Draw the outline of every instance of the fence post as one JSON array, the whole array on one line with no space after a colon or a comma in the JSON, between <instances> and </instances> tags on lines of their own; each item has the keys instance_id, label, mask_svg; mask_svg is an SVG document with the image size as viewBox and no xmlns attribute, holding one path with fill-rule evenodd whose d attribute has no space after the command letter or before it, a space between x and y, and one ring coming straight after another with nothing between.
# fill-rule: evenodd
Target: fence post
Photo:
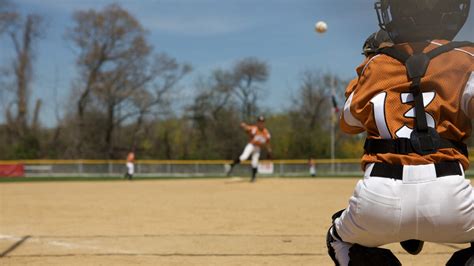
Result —
<instances>
[{"instance_id":1,"label":"fence post","mask_svg":"<svg viewBox=\"0 0 474 266\"><path fill-rule=\"evenodd\" d=\"M112 176L113 169L112 168L112 164L110 160L108 160L108 173L109 177Z\"/></svg>"},{"instance_id":2,"label":"fence post","mask_svg":"<svg viewBox=\"0 0 474 266\"><path fill-rule=\"evenodd\" d=\"M280 177L283 177L284 167L283 163L281 160L279 163L280 168L279 166L280 172Z\"/></svg>"},{"instance_id":3,"label":"fence post","mask_svg":"<svg viewBox=\"0 0 474 266\"><path fill-rule=\"evenodd\" d=\"M81 160L79 160L78 164L78 168L79 176L83 176L83 161Z\"/></svg>"}]
</instances>

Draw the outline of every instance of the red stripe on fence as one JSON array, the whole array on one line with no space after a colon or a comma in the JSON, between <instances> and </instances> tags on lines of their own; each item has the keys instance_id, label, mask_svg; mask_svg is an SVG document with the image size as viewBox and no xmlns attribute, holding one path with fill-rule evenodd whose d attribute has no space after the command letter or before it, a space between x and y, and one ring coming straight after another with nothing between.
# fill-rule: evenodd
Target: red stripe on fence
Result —
<instances>
[{"instance_id":1,"label":"red stripe on fence","mask_svg":"<svg viewBox=\"0 0 474 266\"><path fill-rule=\"evenodd\" d=\"M23 177L25 173L24 166L23 164L0 164L0 177Z\"/></svg>"}]
</instances>

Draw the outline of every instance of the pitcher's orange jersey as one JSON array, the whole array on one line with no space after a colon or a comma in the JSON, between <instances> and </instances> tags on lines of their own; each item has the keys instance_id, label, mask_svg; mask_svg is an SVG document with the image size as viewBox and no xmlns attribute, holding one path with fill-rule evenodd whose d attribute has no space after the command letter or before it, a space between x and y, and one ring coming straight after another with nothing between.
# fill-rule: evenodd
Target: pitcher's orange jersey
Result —
<instances>
[{"instance_id":1,"label":"pitcher's orange jersey","mask_svg":"<svg viewBox=\"0 0 474 266\"><path fill-rule=\"evenodd\" d=\"M258 126L250 125L244 128L247 133L248 133L249 137L250 138L249 143L260 147L269 143L271 137L269 132L265 127L263 130L259 130Z\"/></svg>"},{"instance_id":2,"label":"pitcher's orange jersey","mask_svg":"<svg viewBox=\"0 0 474 266\"><path fill-rule=\"evenodd\" d=\"M128 153L127 158L127 162L129 162L133 163L135 159L135 154L133 152L129 152L131 153Z\"/></svg>"},{"instance_id":3,"label":"pitcher's orange jersey","mask_svg":"<svg viewBox=\"0 0 474 266\"><path fill-rule=\"evenodd\" d=\"M366 131L369 139L381 139L409 138L415 122L413 95L408 91L411 83L408 79L405 66L395 59L383 54L379 54L369 58L357 69L358 78L352 81L346 90L347 99L341 116L340 125L343 131L354 134ZM421 84L428 126L435 128L442 138L460 142L466 140L471 135L471 123L470 118L474 118L474 49L470 47L465 47L448 52L432 59ZM433 154L423 156L413 153L406 155L388 153L372 155L364 154L362 161L363 165L374 162L383 162L393 164L414 165L435 163L445 160L459 160L465 169L469 166L469 160L457 150L450 148L444 148ZM395 45L396 48L412 54L416 51L427 52L448 42L444 41L433 41L429 43L405 44Z\"/></svg>"}]
</instances>

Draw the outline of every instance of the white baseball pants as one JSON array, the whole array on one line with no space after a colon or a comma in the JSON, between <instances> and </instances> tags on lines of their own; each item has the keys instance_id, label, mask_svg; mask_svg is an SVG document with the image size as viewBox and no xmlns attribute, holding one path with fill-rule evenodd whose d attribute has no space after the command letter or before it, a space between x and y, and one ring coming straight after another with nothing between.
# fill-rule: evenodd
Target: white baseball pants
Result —
<instances>
[{"instance_id":1,"label":"white baseball pants","mask_svg":"<svg viewBox=\"0 0 474 266\"><path fill-rule=\"evenodd\" d=\"M248 143L244 149L243 153L239 156L240 161L244 161L248 159L251 155L251 164L252 168L257 168L258 166L259 159L260 155L260 147L257 146L250 143Z\"/></svg>"},{"instance_id":2,"label":"white baseball pants","mask_svg":"<svg viewBox=\"0 0 474 266\"><path fill-rule=\"evenodd\" d=\"M460 175L446 176L437 178L434 164L413 166L403 166L403 180L376 177L370 176L374 164L369 164L366 169L364 179L359 181L349 202L349 206L335 222L336 231L344 242L355 243L370 247L375 247L390 243L399 242L410 239L416 239L431 242L456 243L466 243L474 241L474 192L469 180L465 179L464 174Z\"/></svg>"},{"instance_id":3,"label":"white baseball pants","mask_svg":"<svg viewBox=\"0 0 474 266\"><path fill-rule=\"evenodd\" d=\"M127 169L127 173L131 175L135 174L134 173L134 164L130 162L127 162L126 165Z\"/></svg>"}]
</instances>

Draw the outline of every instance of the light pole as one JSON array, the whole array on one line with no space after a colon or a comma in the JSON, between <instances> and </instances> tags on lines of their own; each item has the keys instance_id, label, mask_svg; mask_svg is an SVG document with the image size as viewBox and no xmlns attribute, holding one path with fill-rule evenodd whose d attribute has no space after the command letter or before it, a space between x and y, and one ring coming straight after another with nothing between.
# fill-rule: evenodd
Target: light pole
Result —
<instances>
[{"instance_id":1,"label":"light pole","mask_svg":"<svg viewBox=\"0 0 474 266\"><path fill-rule=\"evenodd\" d=\"M332 108L330 122L330 131L331 136L330 141L331 149L330 147L331 157L331 174L334 175L335 173L335 122L337 118L336 115L337 108L335 98L335 79L333 75L331 75L331 98L333 106Z\"/></svg>"}]
</instances>

